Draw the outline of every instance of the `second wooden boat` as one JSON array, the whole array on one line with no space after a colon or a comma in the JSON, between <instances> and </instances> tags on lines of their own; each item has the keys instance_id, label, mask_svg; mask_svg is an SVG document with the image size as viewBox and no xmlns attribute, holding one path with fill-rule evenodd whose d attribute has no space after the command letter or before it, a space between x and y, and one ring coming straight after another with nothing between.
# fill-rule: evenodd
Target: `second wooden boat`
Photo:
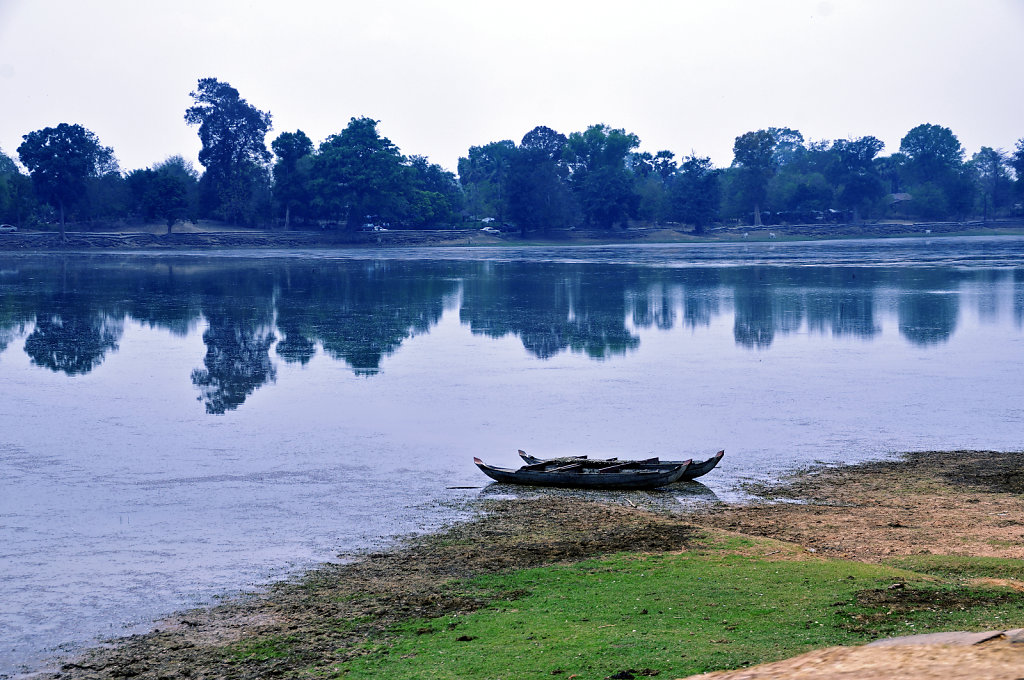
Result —
<instances>
[{"instance_id":1,"label":"second wooden boat","mask_svg":"<svg viewBox=\"0 0 1024 680\"><path fill-rule=\"evenodd\" d=\"M626 462L615 458L599 460L595 459L590 459L586 456L578 456L548 459L543 459L532 456L519 449L519 455L527 465L537 465L545 463L549 464L553 463L570 464L574 461L590 461L590 463L604 463L609 465ZM720 450L712 457L704 461L698 462L690 462L683 475L679 481L689 481L705 475L715 468L724 456L724 450ZM646 465L668 469L672 468L683 463L685 461L661 461L657 458L641 461Z\"/></svg>"}]
</instances>

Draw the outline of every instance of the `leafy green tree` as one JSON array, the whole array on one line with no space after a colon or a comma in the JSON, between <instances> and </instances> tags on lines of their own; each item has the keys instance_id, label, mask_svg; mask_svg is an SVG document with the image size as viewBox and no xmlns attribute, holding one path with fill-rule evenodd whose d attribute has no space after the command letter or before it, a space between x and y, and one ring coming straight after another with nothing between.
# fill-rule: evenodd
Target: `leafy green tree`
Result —
<instances>
[{"instance_id":1,"label":"leafy green tree","mask_svg":"<svg viewBox=\"0 0 1024 680\"><path fill-rule=\"evenodd\" d=\"M568 138L565 154L570 170L570 182L579 200L584 216L589 224L609 229L617 222L624 222L635 212L638 202L638 197L634 189L633 175L627 168L626 163L631 151L639 146L639 139L635 134L627 133L622 129L613 129L603 124L591 125L585 132L573 132Z\"/></svg>"},{"instance_id":2,"label":"leafy green tree","mask_svg":"<svg viewBox=\"0 0 1024 680\"><path fill-rule=\"evenodd\" d=\"M859 224L861 212L866 210L879 201L886 193L884 183L874 163L874 159L885 146L882 141L872 136L865 136L851 140L841 139L833 141L832 150L835 160L833 167L832 178L838 188L836 199L839 206L853 212L853 221Z\"/></svg>"},{"instance_id":3,"label":"leafy green tree","mask_svg":"<svg viewBox=\"0 0 1024 680\"><path fill-rule=\"evenodd\" d=\"M77 210L79 219L92 222L109 223L123 218L128 212L131 201L131 196L124 178L118 170L106 172L100 176L88 178L86 182L86 190L83 198L79 201Z\"/></svg>"},{"instance_id":4,"label":"leafy green tree","mask_svg":"<svg viewBox=\"0 0 1024 680\"><path fill-rule=\"evenodd\" d=\"M670 219L672 212L670 189L670 184L677 169L673 152L666 150L662 150L653 155L648 152L634 152L629 159L629 165L635 179L635 191L637 195L637 217L642 221L657 223Z\"/></svg>"},{"instance_id":5,"label":"leafy green tree","mask_svg":"<svg viewBox=\"0 0 1024 680\"><path fill-rule=\"evenodd\" d=\"M647 178L655 172L654 167L654 156L649 152L635 152L630 155L628 161L630 170L639 178Z\"/></svg>"},{"instance_id":6,"label":"leafy green tree","mask_svg":"<svg viewBox=\"0 0 1024 680\"><path fill-rule=\"evenodd\" d=\"M519 225L524 236L529 229L547 230L553 227L562 227L569 223L574 213L573 196L566 180L568 171L562 160L567 140L565 136L545 126L538 126L526 134L510 161L508 194L510 216Z\"/></svg>"},{"instance_id":7,"label":"leafy green tree","mask_svg":"<svg viewBox=\"0 0 1024 680\"><path fill-rule=\"evenodd\" d=\"M273 194L277 203L285 208L284 226L286 230L290 229L292 211L301 210L310 202L310 169L313 144L306 134L301 129L294 132L283 132L271 144L276 160L273 167L274 186Z\"/></svg>"},{"instance_id":8,"label":"leafy green tree","mask_svg":"<svg viewBox=\"0 0 1024 680\"><path fill-rule=\"evenodd\" d=\"M975 187L969 168L963 163L964 151L959 141L949 128L928 124L922 124L912 129L901 141L901 151L908 158L903 167L904 180L908 187L908 191L914 198L912 204L917 207L927 207L920 215L935 218L966 215L973 208ZM923 185L930 185L924 192L924 196L919 200L917 194ZM937 201L934 192L937 188L942 194L941 200ZM944 205L945 212L940 215L937 209Z\"/></svg>"},{"instance_id":9,"label":"leafy green tree","mask_svg":"<svg viewBox=\"0 0 1024 680\"><path fill-rule=\"evenodd\" d=\"M776 219L783 222L813 222L824 217L827 211L833 207L836 188L826 177L829 169L834 163L834 155L831 150L831 142L819 141L804 144L802 135L795 130L771 128L770 132L778 135L781 140L773 153L774 174L768 183L765 204L772 207Z\"/></svg>"},{"instance_id":10,"label":"leafy green tree","mask_svg":"<svg viewBox=\"0 0 1024 680\"><path fill-rule=\"evenodd\" d=\"M33 206L31 181L27 176L23 175L15 162L0 150L0 222L21 226L27 216L32 212Z\"/></svg>"},{"instance_id":11,"label":"leafy green tree","mask_svg":"<svg viewBox=\"0 0 1024 680\"><path fill-rule=\"evenodd\" d=\"M874 159L873 164L876 171L883 182L888 193L896 194L904 192L904 179L906 165L909 159L905 154L898 152L885 157L878 157Z\"/></svg>"},{"instance_id":12,"label":"leafy green tree","mask_svg":"<svg viewBox=\"0 0 1024 680\"><path fill-rule=\"evenodd\" d=\"M461 157L458 162L458 176L466 194L467 208L474 216L496 217L499 223L503 222L508 209L509 195L508 187L512 158L516 152L515 142L509 140L503 140L482 146L475 146L470 148L466 157Z\"/></svg>"},{"instance_id":13,"label":"leafy green tree","mask_svg":"<svg viewBox=\"0 0 1024 680\"><path fill-rule=\"evenodd\" d=\"M673 214L679 221L693 225L694 232L699 234L705 232L705 227L718 217L721 200L720 172L712 167L710 158L691 155L684 159L679 171L671 185L671 194Z\"/></svg>"},{"instance_id":14,"label":"leafy green tree","mask_svg":"<svg viewBox=\"0 0 1024 680\"><path fill-rule=\"evenodd\" d=\"M231 86L214 78L203 78L198 81L198 88L190 94L195 104L186 110L185 119L188 125L197 125L202 146L198 161L206 168L202 180L202 209L207 213L217 215L235 224L254 222L259 211L259 205L267 191L268 179L267 166L271 156L266 146L265 137L271 127L271 115L252 106Z\"/></svg>"},{"instance_id":15,"label":"leafy green tree","mask_svg":"<svg viewBox=\"0 0 1024 680\"><path fill-rule=\"evenodd\" d=\"M66 210L86 193L88 179L116 171L117 166L111 148L102 146L95 134L79 125L62 123L55 128L47 127L23 136L24 141L18 148L19 159L29 171L33 184L40 199L58 209L60 218L60 232L62 241L66 240Z\"/></svg>"},{"instance_id":16,"label":"leafy green tree","mask_svg":"<svg viewBox=\"0 0 1024 680\"><path fill-rule=\"evenodd\" d=\"M1009 171L1008 157L1005 153L984 145L971 159L970 164L982 203L982 209L983 221L988 222L990 211L994 213L1003 207L1009 205L1012 191L1012 183Z\"/></svg>"},{"instance_id":17,"label":"leafy green tree","mask_svg":"<svg viewBox=\"0 0 1024 680\"><path fill-rule=\"evenodd\" d=\"M341 133L329 136L320 146L312 166L315 201L328 214L337 216L346 223L347 229L352 230L369 216L386 218L395 215L399 207L397 201L404 187L404 159L395 145L376 130L378 121L365 117L351 119L348 125Z\"/></svg>"},{"instance_id":18,"label":"leafy green tree","mask_svg":"<svg viewBox=\"0 0 1024 680\"><path fill-rule=\"evenodd\" d=\"M909 205L910 211L915 215L928 220L936 220L941 219L949 215L952 210L946 193L941 186L933 182L925 182L911 187L911 199Z\"/></svg>"},{"instance_id":19,"label":"leafy green tree","mask_svg":"<svg viewBox=\"0 0 1024 680\"><path fill-rule=\"evenodd\" d=\"M125 180L131 196L129 214L139 218L146 222L152 221L157 218L150 199L151 190L156 174L154 170L150 168L134 169L126 175Z\"/></svg>"},{"instance_id":20,"label":"leafy green tree","mask_svg":"<svg viewBox=\"0 0 1024 680\"><path fill-rule=\"evenodd\" d=\"M0 149L0 175L17 174L19 171L15 162Z\"/></svg>"},{"instance_id":21,"label":"leafy green tree","mask_svg":"<svg viewBox=\"0 0 1024 680\"><path fill-rule=\"evenodd\" d=\"M199 176L192 164L179 155L175 155L148 169L136 170L128 174L126 181L132 196L132 211L147 221L158 219L166 224L168 234L172 233L173 224L184 219L196 219L198 212Z\"/></svg>"},{"instance_id":22,"label":"leafy green tree","mask_svg":"<svg viewBox=\"0 0 1024 680\"><path fill-rule=\"evenodd\" d=\"M173 226L176 222L189 218L195 218L198 208L198 174L191 164L179 155L170 157L154 167L155 177L151 199L155 214L166 223L168 234L172 233Z\"/></svg>"},{"instance_id":23,"label":"leafy green tree","mask_svg":"<svg viewBox=\"0 0 1024 680\"><path fill-rule=\"evenodd\" d=\"M405 221L417 227L427 227L453 221L457 211L462 208L463 200L462 190L454 174L445 170L439 165L430 163L426 157L415 155L406 161L402 192L408 205L402 216Z\"/></svg>"},{"instance_id":24,"label":"leafy green tree","mask_svg":"<svg viewBox=\"0 0 1024 680\"><path fill-rule=\"evenodd\" d=\"M776 138L770 130L759 130L745 133L735 139L733 166L736 170L734 188L740 196L740 202L752 207L754 215L754 226L761 226L761 208L767 196L768 184L775 172L776 164L775 154Z\"/></svg>"},{"instance_id":25,"label":"leafy green tree","mask_svg":"<svg viewBox=\"0 0 1024 680\"><path fill-rule=\"evenodd\" d=\"M834 204L835 188L822 172L805 171L794 165L782 167L769 183L766 202L774 207L778 217L784 221L795 222L812 222L823 216Z\"/></svg>"},{"instance_id":26,"label":"leafy green tree","mask_svg":"<svg viewBox=\"0 0 1024 680\"><path fill-rule=\"evenodd\" d=\"M660 177L663 182L669 182L676 172L678 168L675 159L675 154L668 150L661 150L654 155L652 163L655 173Z\"/></svg>"},{"instance_id":27,"label":"leafy green tree","mask_svg":"<svg viewBox=\"0 0 1024 680\"><path fill-rule=\"evenodd\" d=\"M901 140L900 152L906 155L908 159L906 170L912 181L921 182L941 182L960 169L964 155L964 151L959 141L949 128L930 124L922 124L909 131Z\"/></svg>"},{"instance_id":28,"label":"leafy green tree","mask_svg":"<svg viewBox=\"0 0 1024 680\"><path fill-rule=\"evenodd\" d=\"M1014 151L1007 156L1007 163L1013 169L1016 181L1016 186L1019 193L1024 195L1024 138L1020 138L1016 143Z\"/></svg>"},{"instance_id":29,"label":"leafy green tree","mask_svg":"<svg viewBox=\"0 0 1024 680\"><path fill-rule=\"evenodd\" d=\"M1016 178L1015 185L1016 192L1018 197L1024 197L1024 137L1016 142L1015 150L1008 156L1008 164L1013 170Z\"/></svg>"},{"instance_id":30,"label":"leafy green tree","mask_svg":"<svg viewBox=\"0 0 1024 680\"><path fill-rule=\"evenodd\" d=\"M777 168L799 162L803 157L806 150L802 133L797 130L786 128L769 127L768 131L772 137L774 144L772 154L772 164Z\"/></svg>"},{"instance_id":31,"label":"leafy green tree","mask_svg":"<svg viewBox=\"0 0 1024 680\"><path fill-rule=\"evenodd\" d=\"M643 177L634 177L634 192L636 196L636 204L635 217L642 222L657 225L671 219L672 214L670 193L668 185L655 174L651 173Z\"/></svg>"}]
</instances>

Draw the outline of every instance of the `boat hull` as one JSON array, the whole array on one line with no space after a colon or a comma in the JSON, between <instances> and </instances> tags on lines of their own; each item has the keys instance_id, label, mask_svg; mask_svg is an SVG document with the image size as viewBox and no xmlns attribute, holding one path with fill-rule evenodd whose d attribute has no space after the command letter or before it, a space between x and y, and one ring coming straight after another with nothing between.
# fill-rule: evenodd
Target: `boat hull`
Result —
<instances>
[{"instance_id":1,"label":"boat hull","mask_svg":"<svg viewBox=\"0 0 1024 680\"><path fill-rule=\"evenodd\" d=\"M691 462L685 471L683 476L677 481L689 481L705 475L714 469L722 459L724 455L724 450L707 460L699 462ZM520 451L521 458L529 465L536 465L555 460L572 461L572 457L561 459L543 459L535 457ZM655 464L647 464L645 467L669 469L684 463L686 461L662 461ZM587 459L584 455L581 459Z\"/></svg>"},{"instance_id":2,"label":"boat hull","mask_svg":"<svg viewBox=\"0 0 1024 680\"><path fill-rule=\"evenodd\" d=\"M644 469L627 472L602 473L594 471L568 472L529 470L515 470L490 466L475 458L477 465L483 473L497 482L536 486L622 490L650 489L668 485L680 480L686 471L686 465L679 464L667 470L661 469Z\"/></svg>"}]
</instances>

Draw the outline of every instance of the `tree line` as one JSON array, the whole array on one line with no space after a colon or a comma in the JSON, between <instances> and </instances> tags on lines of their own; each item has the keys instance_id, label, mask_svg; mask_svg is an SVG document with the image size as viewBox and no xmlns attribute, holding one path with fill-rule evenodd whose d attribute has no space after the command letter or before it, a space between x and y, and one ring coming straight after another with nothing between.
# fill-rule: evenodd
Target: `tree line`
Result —
<instances>
[{"instance_id":1,"label":"tree line","mask_svg":"<svg viewBox=\"0 0 1024 680\"><path fill-rule=\"evenodd\" d=\"M354 116L345 128L316 145L302 130L283 132L266 145L273 117L248 103L234 87L213 77L199 80L183 120L199 132L201 173L179 154L146 168L122 172L112 150L81 125L64 123L27 133L16 152L20 165L0 150L0 222L31 227L57 223L63 236L68 220L89 226L162 221L170 232L178 221L210 219L241 226L353 230L369 224L387 224L409 228L435 228L485 220L500 228L528 232L580 226L608 229L639 223L687 225L698 234L715 224L804 224L900 218L935 220L1020 216L1024 190L1024 137L1011 152L984 146L970 158L950 128L924 123L907 132L897 152L883 157L884 144L874 136L829 140L806 140L798 130L773 127L736 136L731 166L722 169L695 153L679 158L672 151L644 152L638 135L602 124L565 135L545 126L534 127L519 141L503 140L472 147L458 162L457 175L419 155L407 156L378 130L378 120Z\"/></svg>"}]
</instances>

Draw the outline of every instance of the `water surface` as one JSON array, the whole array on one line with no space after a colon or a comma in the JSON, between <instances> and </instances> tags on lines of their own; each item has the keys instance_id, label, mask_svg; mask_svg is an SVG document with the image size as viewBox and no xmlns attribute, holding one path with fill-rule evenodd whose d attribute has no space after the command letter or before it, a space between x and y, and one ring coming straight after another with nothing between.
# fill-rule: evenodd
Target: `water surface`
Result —
<instances>
[{"instance_id":1,"label":"water surface","mask_svg":"<svg viewBox=\"0 0 1024 680\"><path fill-rule=\"evenodd\" d=\"M143 627L159 616L412 531L426 530L459 517L466 499L501 492L471 465L475 454L494 464L516 465L518 447L543 456L583 452L612 456L705 457L725 447L726 461L700 485L649 495L659 503L736 497L741 480L771 476L818 461L852 463L910 449L1022 448L1024 349L1024 239L1012 237L780 244L491 249L418 249L201 254L1 255L0 263L0 675L31 667L55 652Z\"/></svg>"}]
</instances>

